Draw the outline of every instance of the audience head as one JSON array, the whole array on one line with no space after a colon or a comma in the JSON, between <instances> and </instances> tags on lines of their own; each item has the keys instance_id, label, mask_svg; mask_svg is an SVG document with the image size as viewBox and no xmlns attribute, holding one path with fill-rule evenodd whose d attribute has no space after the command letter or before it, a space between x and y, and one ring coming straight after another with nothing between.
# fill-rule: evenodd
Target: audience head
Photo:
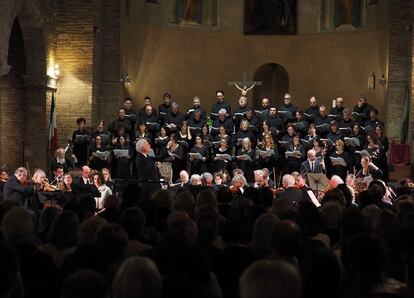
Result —
<instances>
[{"instance_id":1,"label":"audience head","mask_svg":"<svg viewBox=\"0 0 414 298\"><path fill-rule=\"evenodd\" d=\"M273 297L296 298L302 297L301 294L301 277L297 269L289 263L278 260L260 260L248 267L240 278L240 298L262 298Z\"/></svg>"},{"instance_id":2,"label":"audience head","mask_svg":"<svg viewBox=\"0 0 414 298\"><path fill-rule=\"evenodd\" d=\"M20 296L13 292L20 287L19 284L19 261L18 257L14 251L14 250L4 244L0 244L0 296L1 298L18 297Z\"/></svg>"},{"instance_id":3,"label":"audience head","mask_svg":"<svg viewBox=\"0 0 414 298\"><path fill-rule=\"evenodd\" d=\"M250 244L250 248L256 253L263 256L270 256L272 252L271 249L271 244L270 239L276 224L279 222L278 217L272 213L265 213L256 219L253 229L252 237Z\"/></svg>"},{"instance_id":4,"label":"audience head","mask_svg":"<svg viewBox=\"0 0 414 298\"><path fill-rule=\"evenodd\" d=\"M301 230L299 226L294 222L290 220L283 220L276 224L273 230L271 237L271 245L273 256L279 259L283 259L295 263L294 259L298 253L301 245Z\"/></svg>"},{"instance_id":5,"label":"audience head","mask_svg":"<svg viewBox=\"0 0 414 298\"><path fill-rule=\"evenodd\" d=\"M148 258L140 257L135 257L125 260L118 270L114 278L112 285L112 298L134 298L138 297L159 298L161 297L162 280L156 265L153 261Z\"/></svg>"},{"instance_id":6,"label":"audience head","mask_svg":"<svg viewBox=\"0 0 414 298\"><path fill-rule=\"evenodd\" d=\"M105 279L103 276L96 272L91 270L83 270L77 272L73 274L68 277L63 285L62 298L109 298L109 288Z\"/></svg>"},{"instance_id":7,"label":"audience head","mask_svg":"<svg viewBox=\"0 0 414 298\"><path fill-rule=\"evenodd\" d=\"M198 232L197 226L187 213L175 211L170 214L167 219L168 229L167 234L175 241L177 245L188 244L193 244L197 238Z\"/></svg>"},{"instance_id":8,"label":"audience head","mask_svg":"<svg viewBox=\"0 0 414 298\"><path fill-rule=\"evenodd\" d=\"M144 212L140 208L136 207L130 207L125 210L122 214L120 218L120 223L128 235L129 240L137 240L143 236L146 223L146 216Z\"/></svg>"},{"instance_id":9,"label":"audience head","mask_svg":"<svg viewBox=\"0 0 414 298\"><path fill-rule=\"evenodd\" d=\"M197 174L193 174L192 176L191 174L190 183L190 184L194 186L201 185L201 176Z\"/></svg>"},{"instance_id":10,"label":"audience head","mask_svg":"<svg viewBox=\"0 0 414 298\"><path fill-rule=\"evenodd\" d=\"M201 176L201 181L203 186L211 186L213 182L213 178L212 174L208 172L204 172Z\"/></svg>"},{"instance_id":11,"label":"audience head","mask_svg":"<svg viewBox=\"0 0 414 298\"><path fill-rule=\"evenodd\" d=\"M6 213L3 218L1 224L1 229L4 237L7 243L13 246L23 244L29 241L33 235L33 231L34 227L32 218L30 214L26 209L19 207L15 207Z\"/></svg>"}]
</instances>

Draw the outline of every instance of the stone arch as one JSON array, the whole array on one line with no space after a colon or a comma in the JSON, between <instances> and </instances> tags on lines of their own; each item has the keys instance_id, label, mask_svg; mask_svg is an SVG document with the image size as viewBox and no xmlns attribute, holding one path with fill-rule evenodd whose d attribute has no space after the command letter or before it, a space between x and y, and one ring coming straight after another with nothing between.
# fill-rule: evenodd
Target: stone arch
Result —
<instances>
[{"instance_id":1,"label":"stone arch","mask_svg":"<svg viewBox=\"0 0 414 298\"><path fill-rule=\"evenodd\" d=\"M260 108L261 104L261 99L265 97L269 98L271 103L278 105L279 102L283 96L283 94L289 91L289 77L287 72L283 66L279 64L273 63L268 63L259 67L256 71L254 75L254 81L262 81L262 86L255 87L253 90L253 103L256 108Z\"/></svg>"}]
</instances>

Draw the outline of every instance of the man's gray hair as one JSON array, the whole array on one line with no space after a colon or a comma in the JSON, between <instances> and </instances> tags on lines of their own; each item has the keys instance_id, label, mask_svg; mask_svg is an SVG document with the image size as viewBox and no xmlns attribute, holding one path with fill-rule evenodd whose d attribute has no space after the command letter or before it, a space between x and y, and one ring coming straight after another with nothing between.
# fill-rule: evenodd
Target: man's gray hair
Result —
<instances>
[{"instance_id":1,"label":"man's gray hair","mask_svg":"<svg viewBox=\"0 0 414 298\"><path fill-rule=\"evenodd\" d=\"M226 109L223 108L219 110L219 114L227 114L227 113Z\"/></svg>"},{"instance_id":2,"label":"man's gray hair","mask_svg":"<svg viewBox=\"0 0 414 298\"><path fill-rule=\"evenodd\" d=\"M19 167L15 170L14 174L26 174L28 173L26 168L24 167Z\"/></svg>"},{"instance_id":3,"label":"man's gray hair","mask_svg":"<svg viewBox=\"0 0 414 298\"><path fill-rule=\"evenodd\" d=\"M286 188L291 187L293 187L295 183L295 178L291 175L287 174L282 177L282 184L286 184Z\"/></svg>"},{"instance_id":4,"label":"man's gray hair","mask_svg":"<svg viewBox=\"0 0 414 298\"><path fill-rule=\"evenodd\" d=\"M139 139L136 143L136 151L140 153L142 153L143 148L147 142L147 140L143 139Z\"/></svg>"}]
</instances>

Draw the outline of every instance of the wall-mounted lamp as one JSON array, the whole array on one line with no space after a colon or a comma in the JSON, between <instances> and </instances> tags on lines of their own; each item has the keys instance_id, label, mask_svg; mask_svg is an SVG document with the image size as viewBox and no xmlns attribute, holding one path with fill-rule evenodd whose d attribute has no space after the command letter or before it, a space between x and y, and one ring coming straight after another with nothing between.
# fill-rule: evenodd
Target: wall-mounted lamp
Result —
<instances>
[{"instance_id":1,"label":"wall-mounted lamp","mask_svg":"<svg viewBox=\"0 0 414 298\"><path fill-rule=\"evenodd\" d=\"M131 84L131 80L128 74L129 73L124 73L126 74L121 74L120 79L120 83L123 83L128 85Z\"/></svg>"},{"instance_id":2,"label":"wall-mounted lamp","mask_svg":"<svg viewBox=\"0 0 414 298\"><path fill-rule=\"evenodd\" d=\"M382 84L380 85L385 86L387 83L387 79L386 79L384 74L382 74L381 78L379 80L379 84Z\"/></svg>"},{"instance_id":3,"label":"wall-mounted lamp","mask_svg":"<svg viewBox=\"0 0 414 298\"><path fill-rule=\"evenodd\" d=\"M57 84L60 74L59 66L60 65L56 64L54 66L50 68L47 74L48 81L47 84L48 87L53 89L57 89Z\"/></svg>"}]
</instances>

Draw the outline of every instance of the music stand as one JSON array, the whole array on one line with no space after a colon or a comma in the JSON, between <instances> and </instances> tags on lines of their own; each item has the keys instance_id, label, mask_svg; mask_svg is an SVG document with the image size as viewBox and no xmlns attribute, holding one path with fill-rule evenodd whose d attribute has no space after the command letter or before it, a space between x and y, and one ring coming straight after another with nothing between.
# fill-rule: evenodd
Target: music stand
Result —
<instances>
[{"instance_id":1,"label":"music stand","mask_svg":"<svg viewBox=\"0 0 414 298\"><path fill-rule=\"evenodd\" d=\"M307 173L307 177L309 185L309 187L317 192L318 195L319 191L325 191L329 186L329 182L325 174L321 173Z\"/></svg>"}]
</instances>

